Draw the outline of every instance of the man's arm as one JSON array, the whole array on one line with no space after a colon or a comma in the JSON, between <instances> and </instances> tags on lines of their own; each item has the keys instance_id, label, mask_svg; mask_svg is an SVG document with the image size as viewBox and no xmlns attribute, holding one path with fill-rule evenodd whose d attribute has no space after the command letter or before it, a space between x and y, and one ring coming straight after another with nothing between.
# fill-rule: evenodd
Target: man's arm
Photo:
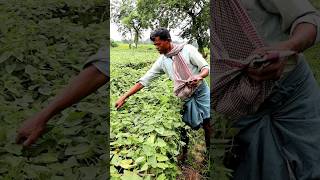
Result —
<instances>
[{"instance_id":1,"label":"man's arm","mask_svg":"<svg viewBox=\"0 0 320 180\"><path fill-rule=\"evenodd\" d=\"M101 72L93 65L89 65L74 78L67 86L63 91L56 96L52 102L33 117L25 121L21 127L18 131L17 139L17 143L21 143L25 146L28 146L36 141L44 131L46 123L55 115L60 112L66 108L79 101L83 98L87 96L109 81L109 77L106 76Z\"/></svg>"},{"instance_id":2,"label":"man's arm","mask_svg":"<svg viewBox=\"0 0 320 180\"><path fill-rule=\"evenodd\" d=\"M189 84L192 86L196 86L199 82L200 81L207 77L209 74L209 69L205 67L203 68L202 68L200 73L198 75L194 76L194 80Z\"/></svg>"},{"instance_id":3,"label":"man's arm","mask_svg":"<svg viewBox=\"0 0 320 180\"><path fill-rule=\"evenodd\" d=\"M288 49L298 52L302 52L313 45L316 39L317 35L317 30L315 25L308 23L299 23L294 29L292 34L290 38L287 42L288 46Z\"/></svg>"},{"instance_id":4,"label":"man's arm","mask_svg":"<svg viewBox=\"0 0 320 180\"><path fill-rule=\"evenodd\" d=\"M130 88L128 92L123 95L116 101L115 106L117 109L117 110L121 108L125 103L125 100L130 96L134 94L144 87L149 85L151 82L152 81L159 76L164 73L162 68L161 65L161 58L163 57L161 57L157 59L157 60L152 66L145 74L144 76L140 78L136 84L131 88Z\"/></svg>"},{"instance_id":5,"label":"man's arm","mask_svg":"<svg viewBox=\"0 0 320 180\"><path fill-rule=\"evenodd\" d=\"M192 45L188 45L188 48L190 57L190 61L193 65L197 66L200 72L198 73L200 74L195 75L194 78L193 82L190 84L191 86L196 85L203 79L207 77L209 74L209 65L203 57L201 53L193 46Z\"/></svg>"},{"instance_id":6,"label":"man's arm","mask_svg":"<svg viewBox=\"0 0 320 180\"><path fill-rule=\"evenodd\" d=\"M299 23L294 29L292 34L288 40L286 41L281 42L278 44L274 46L262 48L255 51L255 53L265 54L263 53L269 50L291 50L297 52L302 52L313 45L316 39L317 33L316 26L312 24L308 23ZM285 65L285 62L281 61L277 61L262 70L248 69L248 76L253 79L257 81L261 81L273 79L279 79L281 75Z\"/></svg>"},{"instance_id":7,"label":"man's arm","mask_svg":"<svg viewBox=\"0 0 320 180\"><path fill-rule=\"evenodd\" d=\"M199 76L203 77L201 78L206 78L209 74L209 68L203 67L205 68L202 68L200 73Z\"/></svg>"},{"instance_id":8,"label":"man's arm","mask_svg":"<svg viewBox=\"0 0 320 180\"><path fill-rule=\"evenodd\" d=\"M131 87L129 91L122 96L116 101L115 106L118 110L119 109L125 104L125 100L130 96L134 94L140 90L144 87L139 81L138 83L136 83L132 88Z\"/></svg>"}]
</instances>

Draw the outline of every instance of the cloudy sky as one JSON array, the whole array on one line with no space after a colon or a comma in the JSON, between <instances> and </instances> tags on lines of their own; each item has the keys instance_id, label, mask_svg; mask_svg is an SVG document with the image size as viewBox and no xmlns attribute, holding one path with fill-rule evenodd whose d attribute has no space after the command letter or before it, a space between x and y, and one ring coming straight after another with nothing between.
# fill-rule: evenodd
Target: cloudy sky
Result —
<instances>
[{"instance_id":1,"label":"cloudy sky","mask_svg":"<svg viewBox=\"0 0 320 180\"><path fill-rule=\"evenodd\" d=\"M110 23L110 33L111 39L115 40L116 41L120 41L122 40L121 33L118 32L118 27L114 22L113 24L111 20ZM182 31L178 29L175 29L170 32L173 41L179 42L183 42L186 40L184 40L177 35ZM142 40L146 40L150 38L149 37L151 30L149 29L143 32ZM119 3L119 0L111 0L111 3ZM112 14L112 11L111 12ZM112 15L111 16L112 18Z\"/></svg>"},{"instance_id":2,"label":"cloudy sky","mask_svg":"<svg viewBox=\"0 0 320 180\"><path fill-rule=\"evenodd\" d=\"M110 33L111 39L115 40L116 41L121 41L122 39L121 35L118 31L118 26L116 24L112 23L110 23ZM170 32L170 33L173 41L182 42L184 41L181 37L177 36L181 31L179 29L175 29ZM145 31L144 32L144 33L142 37L142 40L147 40L149 37L151 30L149 29Z\"/></svg>"}]
</instances>

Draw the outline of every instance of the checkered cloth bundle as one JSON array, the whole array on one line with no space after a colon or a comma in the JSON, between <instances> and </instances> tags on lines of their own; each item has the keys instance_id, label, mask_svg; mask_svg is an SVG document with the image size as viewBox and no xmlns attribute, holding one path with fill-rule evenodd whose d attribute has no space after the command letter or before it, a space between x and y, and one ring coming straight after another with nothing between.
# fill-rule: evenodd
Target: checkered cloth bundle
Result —
<instances>
[{"instance_id":1,"label":"checkered cloth bundle","mask_svg":"<svg viewBox=\"0 0 320 180\"><path fill-rule=\"evenodd\" d=\"M211 3L211 57L214 61L211 61L211 106L215 111L236 119L242 116L255 113L261 105L270 94L274 86L275 80L260 81L256 81L248 77L246 72L247 68L255 68L262 69L275 60L282 60L296 53L289 51L270 51L263 55L251 54L255 50L265 46L263 41L258 35L256 30L245 10L242 6L239 0L213 0Z\"/></svg>"}]
</instances>

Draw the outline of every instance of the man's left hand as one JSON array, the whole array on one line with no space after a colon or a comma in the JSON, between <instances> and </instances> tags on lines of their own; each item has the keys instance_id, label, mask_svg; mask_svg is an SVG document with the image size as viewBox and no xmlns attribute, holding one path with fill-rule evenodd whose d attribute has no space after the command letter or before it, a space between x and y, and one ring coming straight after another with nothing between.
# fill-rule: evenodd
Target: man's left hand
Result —
<instances>
[{"instance_id":1,"label":"man's left hand","mask_svg":"<svg viewBox=\"0 0 320 180\"><path fill-rule=\"evenodd\" d=\"M191 80L188 84L189 87L196 87L201 80L203 80L203 77L199 75L195 75L192 80L192 82Z\"/></svg>"},{"instance_id":2,"label":"man's left hand","mask_svg":"<svg viewBox=\"0 0 320 180\"><path fill-rule=\"evenodd\" d=\"M273 80L277 80L280 78L286 64L286 60L281 60L279 59L274 61L266 67L262 69L258 69L250 68L247 69L248 76L254 80L258 81ZM292 48L290 42L291 41L284 41L279 43L272 46L260 48L255 50L252 54L258 54L262 56L263 56L269 51L276 50L274 51L285 50L291 50Z\"/></svg>"}]
</instances>

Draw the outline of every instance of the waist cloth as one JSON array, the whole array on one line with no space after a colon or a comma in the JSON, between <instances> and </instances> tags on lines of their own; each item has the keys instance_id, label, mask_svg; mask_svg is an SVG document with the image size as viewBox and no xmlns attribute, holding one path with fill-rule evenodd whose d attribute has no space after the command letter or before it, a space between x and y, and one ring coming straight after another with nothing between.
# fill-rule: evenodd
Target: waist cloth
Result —
<instances>
[{"instance_id":1,"label":"waist cloth","mask_svg":"<svg viewBox=\"0 0 320 180\"><path fill-rule=\"evenodd\" d=\"M309 67L304 58L299 58L297 65L287 76L277 81L271 94L260 107L256 114L242 117L235 122L234 126L240 130L236 138L241 153L239 154L240 160L239 164L235 171L233 179L238 180L298 180L305 180L320 179L320 89Z\"/></svg>"},{"instance_id":2,"label":"waist cloth","mask_svg":"<svg viewBox=\"0 0 320 180\"><path fill-rule=\"evenodd\" d=\"M184 100L184 104L181 112L183 121L193 129L199 129L203 123L203 121L209 119L210 117L210 90L206 82L203 80L202 82L192 95L192 96Z\"/></svg>"}]
</instances>

